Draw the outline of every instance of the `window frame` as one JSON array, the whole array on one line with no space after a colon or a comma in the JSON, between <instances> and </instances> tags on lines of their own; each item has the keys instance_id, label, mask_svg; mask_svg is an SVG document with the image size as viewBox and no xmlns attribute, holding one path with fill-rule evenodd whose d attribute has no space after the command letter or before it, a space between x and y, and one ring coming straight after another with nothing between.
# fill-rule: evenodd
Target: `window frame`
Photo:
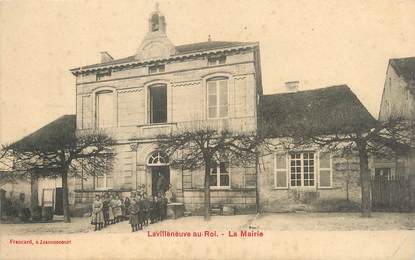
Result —
<instances>
[{"instance_id":1,"label":"window frame","mask_svg":"<svg viewBox=\"0 0 415 260\"><path fill-rule=\"evenodd\" d=\"M209 183L210 189L230 189L231 185L231 171L230 162L228 161L216 161L215 163L217 164L216 169L216 174L212 174L213 167L211 167L210 172L210 176L215 175L217 179L216 186L212 186L211 183ZM220 182L220 179L221 175L228 175L228 180L229 178L228 185L226 186L222 186ZM225 174L221 173L220 170L220 164L222 163L226 163L227 165L227 171L229 171ZM219 183L219 187L218 185Z\"/></svg>"},{"instance_id":2,"label":"window frame","mask_svg":"<svg viewBox=\"0 0 415 260\"><path fill-rule=\"evenodd\" d=\"M148 73L149 75L153 75L163 73L166 71L166 68L165 64L156 64L158 65L153 65L148 67ZM155 72L152 72L152 69L155 69Z\"/></svg>"},{"instance_id":3,"label":"window frame","mask_svg":"<svg viewBox=\"0 0 415 260\"><path fill-rule=\"evenodd\" d=\"M206 118L214 120L215 119L224 119L229 118L230 110L229 102L230 100L230 92L229 81L230 83L229 77L223 76L219 76L215 77L212 77L206 80ZM221 108L220 102L221 98L220 91L219 82L226 82L226 96L227 94L226 103L227 111L226 116L220 116L220 106ZM216 82L215 84L216 92L215 90L216 100L216 105L214 106L210 106L209 101L209 83L212 82ZM210 117L209 109L213 107L215 107L216 110L215 117Z\"/></svg>"},{"instance_id":4,"label":"window frame","mask_svg":"<svg viewBox=\"0 0 415 260\"><path fill-rule=\"evenodd\" d=\"M212 67L226 64L227 58L226 56L219 56L217 57L208 57L207 59L207 63L208 67Z\"/></svg>"},{"instance_id":5,"label":"window frame","mask_svg":"<svg viewBox=\"0 0 415 260\"><path fill-rule=\"evenodd\" d=\"M116 113L116 101L114 100L115 92L114 90L110 89L99 89L101 90L95 92L94 95L94 128L97 129L105 129L112 128L116 126L116 117L115 119ZM112 118L111 125L107 126L101 127L99 123L99 116L100 112L99 107L99 95L103 95L104 94L109 94L111 95L112 109Z\"/></svg>"},{"instance_id":6,"label":"window frame","mask_svg":"<svg viewBox=\"0 0 415 260\"><path fill-rule=\"evenodd\" d=\"M294 152L289 152L288 155L288 170L289 178L288 183L289 181L289 187L294 189L299 188L316 188L317 186L317 178L316 174L318 171L317 172L316 156L316 152L314 151L296 151ZM312 153L313 155L313 174L314 176L313 181L314 181L313 185L304 186L304 154L306 154L307 153ZM300 167L301 171L300 172L300 185L292 185L291 159L291 155L293 155L294 154L300 154Z\"/></svg>"},{"instance_id":7,"label":"window frame","mask_svg":"<svg viewBox=\"0 0 415 260\"><path fill-rule=\"evenodd\" d=\"M147 100L147 120L148 124L152 125L167 124L169 120L168 110L169 104L168 106L169 101L168 96L168 88L167 84L163 83L158 83L148 86L147 91L148 89ZM166 93L166 120L163 122L153 122L153 113L152 94L152 88L164 88Z\"/></svg>"},{"instance_id":8,"label":"window frame","mask_svg":"<svg viewBox=\"0 0 415 260\"><path fill-rule=\"evenodd\" d=\"M94 190L108 190L113 188L111 187L109 187L108 182L108 175L110 174L104 173L103 175L99 176L94 176ZM98 181L99 178L103 178L103 186L101 187L97 187Z\"/></svg>"},{"instance_id":9,"label":"window frame","mask_svg":"<svg viewBox=\"0 0 415 260\"><path fill-rule=\"evenodd\" d=\"M96 81L102 81L107 79L111 77L112 75L112 71L110 68L109 70L98 72L96 74Z\"/></svg>"}]
</instances>

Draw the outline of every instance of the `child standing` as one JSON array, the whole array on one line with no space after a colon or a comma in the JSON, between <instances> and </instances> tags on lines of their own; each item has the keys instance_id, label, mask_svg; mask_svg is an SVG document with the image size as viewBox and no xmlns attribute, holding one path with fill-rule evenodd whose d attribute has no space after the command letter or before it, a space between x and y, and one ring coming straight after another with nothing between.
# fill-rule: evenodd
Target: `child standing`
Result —
<instances>
[{"instance_id":1,"label":"child standing","mask_svg":"<svg viewBox=\"0 0 415 260\"><path fill-rule=\"evenodd\" d=\"M132 232L138 231L139 220L138 217L138 203L135 197L132 197L131 203L129 209L130 216L129 217L129 222L131 226L132 230Z\"/></svg>"},{"instance_id":2,"label":"child standing","mask_svg":"<svg viewBox=\"0 0 415 260\"><path fill-rule=\"evenodd\" d=\"M114 216L114 222L116 223L120 222L122 215L121 205L121 201L119 197L119 195L114 195L111 201L111 204Z\"/></svg>"},{"instance_id":3,"label":"child standing","mask_svg":"<svg viewBox=\"0 0 415 260\"><path fill-rule=\"evenodd\" d=\"M91 217L91 225L92 223L95 227L94 231L101 230L103 225L104 220L103 211L103 204L100 199L100 197L98 194L95 196L95 200L93 203L93 209Z\"/></svg>"}]
</instances>

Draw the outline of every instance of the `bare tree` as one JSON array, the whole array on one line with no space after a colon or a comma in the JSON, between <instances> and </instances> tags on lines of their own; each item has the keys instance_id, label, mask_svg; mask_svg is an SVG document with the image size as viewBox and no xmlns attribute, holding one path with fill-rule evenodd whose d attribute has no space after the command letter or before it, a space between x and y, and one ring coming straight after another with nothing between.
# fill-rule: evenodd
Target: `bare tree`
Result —
<instances>
[{"instance_id":1,"label":"bare tree","mask_svg":"<svg viewBox=\"0 0 415 260\"><path fill-rule=\"evenodd\" d=\"M29 175L32 181L37 181L37 177L54 175L62 178L64 222L70 222L69 202L68 193L68 176L76 174L81 167L85 172L91 175L101 175L106 168L111 165L114 154L110 148L115 144L112 138L104 133L96 132L75 136L75 131L68 131L68 129L62 129L59 131L55 132L53 138L35 138L21 141L11 145L12 152L15 162L15 172L18 174L25 174Z\"/></svg>"},{"instance_id":2,"label":"bare tree","mask_svg":"<svg viewBox=\"0 0 415 260\"><path fill-rule=\"evenodd\" d=\"M210 218L210 174L212 166L212 162L226 160L237 166L246 166L255 164L257 156L257 147L259 140L255 134L249 134L235 133L228 131L220 131L207 127L199 127L196 129L184 130L168 135L159 135L157 138L159 148L167 153L170 158L170 163L172 167L179 167L190 170L204 168L204 217L207 222Z\"/></svg>"}]
</instances>

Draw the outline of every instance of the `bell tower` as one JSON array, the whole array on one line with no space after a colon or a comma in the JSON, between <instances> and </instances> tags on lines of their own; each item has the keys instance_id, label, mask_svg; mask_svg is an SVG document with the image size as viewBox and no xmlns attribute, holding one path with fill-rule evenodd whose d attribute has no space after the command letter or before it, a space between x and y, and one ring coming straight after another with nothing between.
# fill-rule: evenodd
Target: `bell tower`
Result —
<instances>
[{"instance_id":1,"label":"bell tower","mask_svg":"<svg viewBox=\"0 0 415 260\"><path fill-rule=\"evenodd\" d=\"M164 15L160 12L158 3L157 3L154 11L150 15L148 19L148 31L136 53L136 59L141 60L146 60L163 58L167 58L171 55L174 55L176 51L174 46L168 38L166 32L166 20Z\"/></svg>"},{"instance_id":2,"label":"bell tower","mask_svg":"<svg viewBox=\"0 0 415 260\"><path fill-rule=\"evenodd\" d=\"M155 32L160 31L164 33L166 33L166 24L164 15L161 14L159 10L159 5L160 4L156 3L155 11L151 14L148 20L149 26L149 32Z\"/></svg>"}]
</instances>

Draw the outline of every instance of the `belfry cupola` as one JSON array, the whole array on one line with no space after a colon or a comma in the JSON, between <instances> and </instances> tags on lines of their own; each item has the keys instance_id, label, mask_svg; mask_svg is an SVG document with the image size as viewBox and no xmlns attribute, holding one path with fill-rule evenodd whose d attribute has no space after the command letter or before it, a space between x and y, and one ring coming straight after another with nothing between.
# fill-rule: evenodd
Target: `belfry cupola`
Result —
<instances>
[{"instance_id":1,"label":"belfry cupola","mask_svg":"<svg viewBox=\"0 0 415 260\"><path fill-rule=\"evenodd\" d=\"M149 26L149 31L151 32L155 32L160 31L164 33L166 33L166 24L164 15L160 13L158 5L158 3L157 2L155 10L150 16L148 20Z\"/></svg>"},{"instance_id":2,"label":"belfry cupola","mask_svg":"<svg viewBox=\"0 0 415 260\"><path fill-rule=\"evenodd\" d=\"M155 10L151 13L148 19L148 31L146 35L140 45L137 51L136 55L136 59L141 60L145 60L167 58L172 55L174 55L176 51L174 46L168 38L166 32L166 21L165 17L159 10L158 4L156 4Z\"/></svg>"}]
</instances>

